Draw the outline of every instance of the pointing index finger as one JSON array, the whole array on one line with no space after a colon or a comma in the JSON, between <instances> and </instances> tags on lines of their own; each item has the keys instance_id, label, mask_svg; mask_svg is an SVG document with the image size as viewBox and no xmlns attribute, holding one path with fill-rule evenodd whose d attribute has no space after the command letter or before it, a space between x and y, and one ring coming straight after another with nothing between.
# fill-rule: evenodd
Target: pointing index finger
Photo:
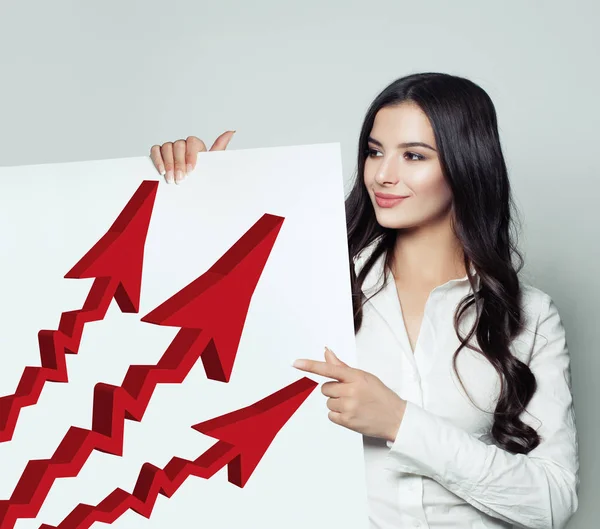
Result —
<instances>
[{"instance_id":1,"label":"pointing index finger","mask_svg":"<svg viewBox=\"0 0 600 529\"><path fill-rule=\"evenodd\" d=\"M353 376L353 369L347 366L335 365L329 363L306 359L295 360L293 366L296 368L303 371L330 378L335 379L341 382L346 382L352 380Z\"/></svg>"}]
</instances>

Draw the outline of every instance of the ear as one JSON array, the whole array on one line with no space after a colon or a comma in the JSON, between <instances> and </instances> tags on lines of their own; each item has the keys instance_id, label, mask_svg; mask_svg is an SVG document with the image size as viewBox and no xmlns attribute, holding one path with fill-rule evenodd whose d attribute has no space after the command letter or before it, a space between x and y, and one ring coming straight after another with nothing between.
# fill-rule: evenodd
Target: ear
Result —
<instances>
[{"instance_id":1,"label":"ear","mask_svg":"<svg viewBox=\"0 0 600 529\"><path fill-rule=\"evenodd\" d=\"M325 349L325 359L327 363L331 363L331 364L349 367L349 366L342 361L327 347Z\"/></svg>"}]
</instances>

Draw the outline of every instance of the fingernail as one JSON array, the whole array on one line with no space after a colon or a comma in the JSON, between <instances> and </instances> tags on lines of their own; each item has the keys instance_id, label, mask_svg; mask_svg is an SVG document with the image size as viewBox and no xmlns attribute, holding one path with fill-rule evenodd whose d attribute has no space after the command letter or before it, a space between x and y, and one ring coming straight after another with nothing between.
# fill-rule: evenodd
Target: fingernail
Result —
<instances>
[{"instance_id":1,"label":"fingernail","mask_svg":"<svg viewBox=\"0 0 600 529\"><path fill-rule=\"evenodd\" d=\"M160 174L163 176L165 176L166 172L164 167L161 166L160 169Z\"/></svg>"},{"instance_id":2,"label":"fingernail","mask_svg":"<svg viewBox=\"0 0 600 529\"><path fill-rule=\"evenodd\" d=\"M183 180L183 174L181 170L177 170L175 174L175 183L178 184Z\"/></svg>"},{"instance_id":3,"label":"fingernail","mask_svg":"<svg viewBox=\"0 0 600 529\"><path fill-rule=\"evenodd\" d=\"M174 175L172 170L168 170L166 174L166 179L167 183L173 183L174 179Z\"/></svg>"},{"instance_id":4,"label":"fingernail","mask_svg":"<svg viewBox=\"0 0 600 529\"><path fill-rule=\"evenodd\" d=\"M187 164L186 168L187 174L191 173L193 169L191 164Z\"/></svg>"},{"instance_id":5,"label":"fingernail","mask_svg":"<svg viewBox=\"0 0 600 529\"><path fill-rule=\"evenodd\" d=\"M292 365L296 368L301 368L303 367L305 363L301 360L295 360Z\"/></svg>"}]
</instances>

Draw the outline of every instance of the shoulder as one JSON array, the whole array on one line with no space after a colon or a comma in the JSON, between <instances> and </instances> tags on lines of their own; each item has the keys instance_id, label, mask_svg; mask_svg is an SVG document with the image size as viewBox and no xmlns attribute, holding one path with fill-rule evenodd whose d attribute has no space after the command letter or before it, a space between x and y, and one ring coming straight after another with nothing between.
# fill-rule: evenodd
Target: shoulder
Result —
<instances>
[{"instance_id":1,"label":"shoulder","mask_svg":"<svg viewBox=\"0 0 600 529\"><path fill-rule=\"evenodd\" d=\"M565 331L561 317L559 313L558 308L552 297L546 292L529 284L521 282L521 305L523 313L523 329L516 341L517 343L523 341L529 344L533 349L537 349L545 344L558 341L565 342Z\"/></svg>"},{"instance_id":2,"label":"shoulder","mask_svg":"<svg viewBox=\"0 0 600 529\"><path fill-rule=\"evenodd\" d=\"M544 291L528 283L521 281L521 306L526 318L529 320L536 322L536 326L552 313L558 314L558 310L551 296Z\"/></svg>"}]
</instances>

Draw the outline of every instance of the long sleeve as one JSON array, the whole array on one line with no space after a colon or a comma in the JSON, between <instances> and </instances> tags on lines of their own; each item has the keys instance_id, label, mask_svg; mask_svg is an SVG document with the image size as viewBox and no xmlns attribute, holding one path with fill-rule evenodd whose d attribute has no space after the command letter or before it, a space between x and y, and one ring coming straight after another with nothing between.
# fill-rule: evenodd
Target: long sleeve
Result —
<instances>
[{"instance_id":1,"label":"long sleeve","mask_svg":"<svg viewBox=\"0 0 600 529\"><path fill-rule=\"evenodd\" d=\"M484 513L525 528L562 529L578 507L579 469L577 436L571 390L570 363L564 330L557 308L549 296L545 296L544 306L539 319L536 342L529 365L536 378L537 389L522 417L523 421L535 428L541 437L541 443L527 455L510 453L495 445L489 445L469 434L446 419L437 416L409 401L397 436L387 457L388 468L430 477Z\"/></svg>"}]
</instances>

